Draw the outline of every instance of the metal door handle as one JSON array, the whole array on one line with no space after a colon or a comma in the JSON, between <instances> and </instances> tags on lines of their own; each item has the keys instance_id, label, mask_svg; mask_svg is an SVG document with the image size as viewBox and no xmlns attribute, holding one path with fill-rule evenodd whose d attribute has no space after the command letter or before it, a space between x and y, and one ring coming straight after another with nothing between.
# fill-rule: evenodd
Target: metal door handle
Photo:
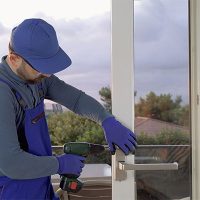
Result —
<instances>
[{"instance_id":1,"label":"metal door handle","mask_svg":"<svg viewBox=\"0 0 200 200\"><path fill-rule=\"evenodd\" d=\"M113 176L114 180L121 181L126 180L127 176L127 173L132 173L131 170L133 171L140 170L178 170L178 164L177 162L171 163L158 163L140 164L136 164L134 163L134 159L131 155L129 156L130 160L128 158L128 160L126 159L127 162L125 162L125 156L121 151L117 149L115 155L112 156L112 160L113 166L112 165L113 171Z\"/></svg>"},{"instance_id":2,"label":"metal door handle","mask_svg":"<svg viewBox=\"0 0 200 200\"><path fill-rule=\"evenodd\" d=\"M122 161L120 162L119 163L119 169L122 170L126 170L124 171L129 170L178 170L178 164L177 162L171 163L164 163L148 164L128 164L123 161L122 163Z\"/></svg>"}]
</instances>

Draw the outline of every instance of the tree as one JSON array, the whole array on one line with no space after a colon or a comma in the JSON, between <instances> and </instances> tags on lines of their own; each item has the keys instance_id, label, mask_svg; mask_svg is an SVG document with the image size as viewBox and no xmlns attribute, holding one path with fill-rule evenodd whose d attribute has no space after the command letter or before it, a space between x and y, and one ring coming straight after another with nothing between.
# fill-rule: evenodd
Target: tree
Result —
<instances>
[{"instance_id":1,"label":"tree","mask_svg":"<svg viewBox=\"0 0 200 200\"><path fill-rule=\"evenodd\" d=\"M184 145L189 144L190 140L190 136L187 132L183 132L176 130L162 130L161 132L155 135L148 135L148 134L144 132L138 135L137 138L138 144L143 145L179 145Z\"/></svg>"},{"instance_id":2,"label":"tree","mask_svg":"<svg viewBox=\"0 0 200 200\"><path fill-rule=\"evenodd\" d=\"M189 105L181 105L182 101L182 100L181 96L177 96L173 101L171 94L163 94L157 95L153 92L152 91L147 94L145 98L140 97L140 98L139 102L135 104L135 116L139 116L152 118L177 124L187 126L189 126ZM111 97L111 92L110 87L102 87L99 92L100 95L104 105L105 109L111 112L112 108ZM137 92L134 92L134 96L136 96Z\"/></svg>"},{"instance_id":3,"label":"tree","mask_svg":"<svg viewBox=\"0 0 200 200\"><path fill-rule=\"evenodd\" d=\"M111 90L109 86L105 87L102 87L99 92L100 98L103 102L103 104L105 108L108 112L112 113L112 101L111 94ZM135 90L134 92L134 96L136 96L137 92Z\"/></svg>"},{"instance_id":4,"label":"tree","mask_svg":"<svg viewBox=\"0 0 200 200\"><path fill-rule=\"evenodd\" d=\"M181 125L189 127L190 125L189 117L190 115L190 109L189 105L186 105L182 107L180 113L179 121L178 124L182 124Z\"/></svg>"},{"instance_id":5,"label":"tree","mask_svg":"<svg viewBox=\"0 0 200 200\"><path fill-rule=\"evenodd\" d=\"M90 120L73 113L69 111L59 114L53 114L49 116L48 116L47 120L51 139L53 145L62 145L65 143L70 142L81 141L99 143L101 144L106 142L105 141L103 131L101 127L96 123Z\"/></svg>"},{"instance_id":6,"label":"tree","mask_svg":"<svg viewBox=\"0 0 200 200\"><path fill-rule=\"evenodd\" d=\"M104 135L101 126L94 122L69 111L59 114L53 114L49 116L48 116L47 120L51 139L52 145L62 145L68 142L87 142L105 145L106 143ZM87 158L86 163L104 163L111 164L110 155L109 151L105 151L100 154L96 155L89 155ZM60 154L64 153L58 150L54 150L54 154Z\"/></svg>"},{"instance_id":7,"label":"tree","mask_svg":"<svg viewBox=\"0 0 200 200\"><path fill-rule=\"evenodd\" d=\"M111 91L109 86L107 87L102 87L99 92L100 98L104 103L103 104L106 110L111 113L112 112L111 97Z\"/></svg>"},{"instance_id":8,"label":"tree","mask_svg":"<svg viewBox=\"0 0 200 200\"><path fill-rule=\"evenodd\" d=\"M170 94L163 94L157 95L153 92L151 92L147 94L145 98L141 97L139 101L135 106L135 115L138 116L148 117L161 120L164 121L170 122L181 125L188 125L189 119L189 107L188 105L184 106L181 105L182 101L182 100L181 96L177 96L175 100L172 99L172 95Z\"/></svg>"}]
</instances>

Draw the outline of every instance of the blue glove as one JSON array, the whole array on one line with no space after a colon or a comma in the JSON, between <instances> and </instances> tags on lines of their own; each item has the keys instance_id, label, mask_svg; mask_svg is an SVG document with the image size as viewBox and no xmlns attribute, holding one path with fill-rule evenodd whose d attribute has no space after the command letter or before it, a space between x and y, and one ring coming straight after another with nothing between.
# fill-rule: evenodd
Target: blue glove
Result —
<instances>
[{"instance_id":1,"label":"blue glove","mask_svg":"<svg viewBox=\"0 0 200 200\"><path fill-rule=\"evenodd\" d=\"M60 174L71 174L75 175L80 176L80 174L82 171L82 169L84 166L85 157L80 156L72 154L62 154L64 155L56 156L56 157L59 163L59 168L57 173Z\"/></svg>"},{"instance_id":2,"label":"blue glove","mask_svg":"<svg viewBox=\"0 0 200 200\"><path fill-rule=\"evenodd\" d=\"M116 117L107 117L102 123L102 125L104 132L106 140L109 146L109 148L112 154L114 154L116 150L115 145L116 145L127 155L130 153L134 153L135 149L137 145L136 139L136 135L130 130L124 126L118 121L114 118Z\"/></svg>"}]
</instances>

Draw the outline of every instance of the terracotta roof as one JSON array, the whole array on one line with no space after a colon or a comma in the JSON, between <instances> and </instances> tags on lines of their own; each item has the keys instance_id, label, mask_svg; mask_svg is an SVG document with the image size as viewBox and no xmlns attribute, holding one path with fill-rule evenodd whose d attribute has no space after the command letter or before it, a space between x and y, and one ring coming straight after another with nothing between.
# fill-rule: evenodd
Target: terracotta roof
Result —
<instances>
[{"instance_id":1,"label":"terracotta roof","mask_svg":"<svg viewBox=\"0 0 200 200\"><path fill-rule=\"evenodd\" d=\"M184 132L189 133L189 128L187 127L182 126L167 122L159 120L146 117L136 117L135 120L135 132L136 134L140 134L142 132L153 135L157 134L164 130L171 130L176 131L176 130Z\"/></svg>"}]
</instances>

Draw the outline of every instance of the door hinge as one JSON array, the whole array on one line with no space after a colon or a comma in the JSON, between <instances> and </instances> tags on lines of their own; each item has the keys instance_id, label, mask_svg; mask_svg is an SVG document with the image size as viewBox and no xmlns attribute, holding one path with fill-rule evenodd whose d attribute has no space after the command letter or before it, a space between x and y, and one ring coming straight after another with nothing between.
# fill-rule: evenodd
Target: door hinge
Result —
<instances>
[{"instance_id":1,"label":"door hinge","mask_svg":"<svg viewBox=\"0 0 200 200\"><path fill-rule=\"evenodd\" d=\"M199 105L199 95L197 95L197 105Z\"/></svg>"}]
</instances>

